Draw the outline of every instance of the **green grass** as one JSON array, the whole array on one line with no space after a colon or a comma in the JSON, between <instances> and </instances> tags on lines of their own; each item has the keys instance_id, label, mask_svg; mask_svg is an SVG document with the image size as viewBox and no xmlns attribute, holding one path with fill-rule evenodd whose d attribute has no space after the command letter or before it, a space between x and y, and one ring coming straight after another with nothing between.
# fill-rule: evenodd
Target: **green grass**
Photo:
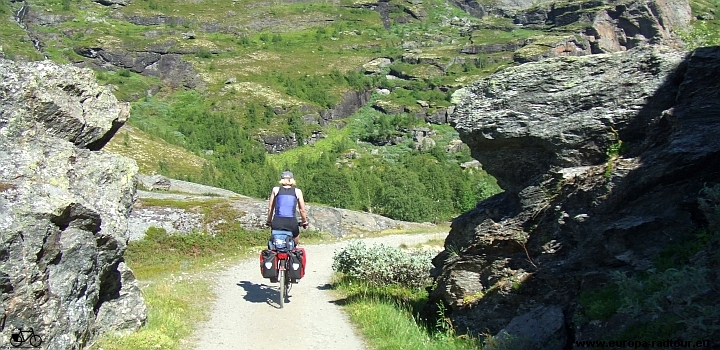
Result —
<instances>
[{"instance_id":1,"label":"green grass","mask_svg":"<svg viewBox=\"0 0 720 350\"><path fill-rule=\"evenodd\" d=\"M202 232L180 235L169 235L162 229L150 228L146 234L145 238L139 241L131 241L125 254L125 258L128 264L140 278L154 278L165 274L169 271L191 271L200 270L213 261L222 258L240 258L248 250L253 251L267 244L268 233L264 231L248 231L238 229L234 231L223 231L213 236Z\"/></svg>"},{"instance_id":2,"label":"green grass","mask_svg":"<svg viewBox=\"0 0 720 350\"><path fill-rule=\"evenodd\" d=\"M349 314L351 320L358 328L372 348L380 350L409 349L481 349L481 343L479 339L462 336L456 336L452 330L431 330L435 327L428 327L420 322L417 313L419 309L427 300L426 291L404 289L396 286L374 287L362 282L340 279L334 283L335 290L345 296L343 307Z\"/></svg>"},{"instance_id":3,"label":"green grass","mask_svg":"<svg viewBox=\"0 0 720 350\"><path fill-rule=\"evenodd\" d=\"M123 126L102 150L128 157L134 159L138 165L140 173L147 174L159 173L163 164L167 166L167 172L166 176L170 176L182 179L190 177L196 178L200 176L205 159L195 155L178 146L169 144L157 138L152 137L139 129L128 126Z\"/></svg>"},{"instance_id":4,"label":"green grass","mask_svg":"<svg viewBox=\"0 0 720 350\"><path fill-rule=\"evenodd\" d=\"M119 69L121 70L105 72L101 71L96 72L96 77L100 85L113 85L116 89L113 93L120 101L136 101L147 95L147 91L153 87L161 84L157 78L149 77L132 72L127 69Z\"/></svg>"},{"instance_id":5,"label":"green grass","mask_svg":"<svg viewBox=\"0 0 720 350\"><path fill-rule=\"evenodd\" d=\"M542 33L542 31L517 28L509 31L494 29L482 29L473 31L471 38L474 45L482 45L499 44L511 42L521 39L527 39Z\"/></svg>"},{"instance_id":6,"label":"green grass","mask_svg":"<svg viewBox=\"0 0 720 350\"><path fill-rule=\"evenodd\" d=\"M182 349L183 340L192 332L194 326L207 319L206 311L214 298L211 285L207 283L207 275L193 275L185 279L167 275L180 270L170 269L165 269L162 277L157 277L143 280L142 283L150 283L147 287L143 288L143 296L148 307L148 324L138 331L127 336L110 335L103 337L90 348L95 349L114 350L145 349ZM139 273L138 278L146 277Z\"/></svg>"},{"instance_id":7,"label":"green grass","mask_svg":"<svg viewBox=\"0 0 720 350\"><path fill-rule=\"evenodd\" d=\"M691 22L691 26L687 30L679 31L681 38L687 43L689 49L693 49L701 47L720 45L720 2L711 0L692 0L690 2L693 16L700 19Z\"/></svg>"}]
</instances>

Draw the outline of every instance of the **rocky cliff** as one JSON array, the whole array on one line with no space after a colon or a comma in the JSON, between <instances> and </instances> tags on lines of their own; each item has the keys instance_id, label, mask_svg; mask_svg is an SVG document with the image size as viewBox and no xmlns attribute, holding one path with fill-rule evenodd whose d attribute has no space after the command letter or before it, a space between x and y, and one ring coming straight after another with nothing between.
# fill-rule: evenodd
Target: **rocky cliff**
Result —
<instances>
[{"instance_id":1,"label":"rocky cliff","mask_svg":"<svg viewBox=\"0 0 720 350\"><path fill-rule=\"evenodd\" d=\"M0 210L0 301L6 322L0 343L7 342L6 334L16 328L31 327L43 340L44 349L74 349L86 346L103 333L133 331L145 323L147 317L145 305L132 272L122 260L127 241L127 221L135 195L137 166L134 161L98 151L128 116L128 106L118 102L108 89L98 86L91 71L47 62L22 63L0 59Z\"/></svg>"},{"instance_id":2,"label":"rocky cliff","mask_svg":"<svg viewBox=\"0 0 720 350\"><path fill-rule=\"evenodd\" d=\"M676 31L686 29L692 18L689 1L667 1L663 0L643 1L628 0L624 1L602 1L589 0L585 1L543 3L516 13L512 16L515 24L527 28L564 28L567 34L548 35L521 43L521 47L514 52L514 61L521 62L537 61L544 58L562 56L576 56L623 51L644 44L660 44L679 47L684 46L676 37Z\"/></svg>"},{"instance_id":3,"label":"rocky cliff","mask_svg":"<svg viewBox=\"0 0 720 350\"><path fill-rule=\"evenodd\" d=\"M642 310L643 298L632 301L628 293L613 296L615 305L601 318L589 310L603 301L587 299L601 291L614 292L623 276L646 276L635 280L639 286L667 269L667 256L677 253L679 243L706 227L709 219L699 207L698 198L705 188L717 185L720 172L720 119L717 112L720 107L720 48L712 47L684 53L660 46L636 48L620 53L550 59L506 69L467 87L455 96L459 102L451 119L466 144L488 172L496 177L504 192L478 204L476 208L455 219L445 245L447 250L434 258L436 281L426 312L435 316L438 304L446 305L450 319L459 331L477 334L504 334L525 348L560 349L571 347L573 341L606 339L667 318L672 326L661 333L669 337L718 340L717 314L694 314L692 310L712 310L720 285L717 273L717 242L687 250L692 255L678 282L662 282L674 290L664 290L647 316L627 310ZM691 320L703 319L703 326L691 326Z\"/></svg>"}]
</instances>

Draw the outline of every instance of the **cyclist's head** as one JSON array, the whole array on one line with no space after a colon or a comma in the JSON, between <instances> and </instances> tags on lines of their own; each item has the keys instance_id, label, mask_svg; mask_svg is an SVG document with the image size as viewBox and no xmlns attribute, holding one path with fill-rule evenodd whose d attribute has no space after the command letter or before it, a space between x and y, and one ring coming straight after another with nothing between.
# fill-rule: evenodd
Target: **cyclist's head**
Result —
<instances>
[{"instance_id":1,"label":"cyclist's head","mask_svg":"<svg viewBox=\"0 0 720 350\"><path fill-rule=\"evenodd\" d=\"M288 171L283 171L281 175L281 179L280 179L279 183L284 186L292 186L296 185L296 181L295 180L292 172Z\"/></svg>"}]
</instances>

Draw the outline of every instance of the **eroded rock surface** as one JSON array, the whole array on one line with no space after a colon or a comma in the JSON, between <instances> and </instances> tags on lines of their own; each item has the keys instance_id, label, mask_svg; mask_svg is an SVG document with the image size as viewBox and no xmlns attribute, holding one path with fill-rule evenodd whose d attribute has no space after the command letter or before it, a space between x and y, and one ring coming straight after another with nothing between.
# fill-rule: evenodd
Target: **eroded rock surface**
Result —
<instances>
[{"instance_id":1,"label":"eroded rock surface","mask_svg":"<svg viewBox=\"0 0 720 350\"><path fill-rule=\"evenodd\" d=\"M451 120L474 156L490 174L494 175L505 192L490 198L454 220L445 251L435 258L437 287L432 291L427 313L433 315L437 301L446 305L456 329L476 334L515 330L518 335L530 334L517 325L534 312L546 315L560 304L562 315L548 318L564 322L563 332L571 330L566 337L548 328L547 334L530 337L548 340L535 348L558 348L557 339L592 340L625 330L639 320L623 316L603 322L584 320L579 294L613 284L612 272L648 271L655 266L658 252L664 251L683 234L696 231L708 224L698 208L698 193L706 186L717 184L720 171L720 120L717 113L720 107L720 48L701 48L689 54L662 47L642 47L619 53L554 59L509 68L479 81L455 96L459 101ZM710 275L709 285L718 285L717 275ZM696 300L713 297L703 291ZM667 310L676 306L669 300Z\"/></svg>"},{"instance_id":2,"label":"eroded rock surface","mask_svg":"<svg viewBox=\"0 0 720 350\"><path fill-rule=\"evenodd\" d=\"M1 303L7 317L6 328L32 327L42 338L44 349L81 349L105 332L131 332L144 324L147 318L146 308L132 272L125 265L123 258L127 240L127 219L135 196L137 166L133 160L98 151L127 118L129 106L119 103L108 90L94 83L92 71L47 62L21 63L0 59L0 158L0 243Z\"/></svg>"},{"instance_id":3,"label":"eroded rock surface","mask_svg":"<svg viewBox=\"0 0 720 350\"><path fill-rule=\"evenodd\" d=\"M555 36L549 35L538 40L531 40L521 43L522 47L515 52L515 60L522 63L551 57L566 56L576 56L623 51L647 44L660 44L681 47L682 43L676 36L677 32L686 29L692 19L689 1L675 1L655 0L646 2L642 1L603 1L589 0L573 2L557 2L539 5L514 15L514 22L518 25L534 28L544 28L583 25L578 35Z\"/></svg>"}]
</instances>

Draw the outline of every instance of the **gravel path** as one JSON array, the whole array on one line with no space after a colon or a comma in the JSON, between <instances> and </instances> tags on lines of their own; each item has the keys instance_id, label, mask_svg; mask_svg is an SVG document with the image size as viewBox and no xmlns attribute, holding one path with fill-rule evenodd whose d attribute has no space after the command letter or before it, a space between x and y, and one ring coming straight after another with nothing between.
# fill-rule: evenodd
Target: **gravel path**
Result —
<instances>
[{"instance_id":1,"label":"gravel path","mask_svg":"<svg viewBox=\"0 0 720 350\"><path fill-rule=\"evenodd\" d=\"M306 274L299 284L293 285L283 309L278 306L278 286L261 277L258 259L248 260L219 273L215 281L216 300L208 322L200 325L192 338L192 342L197 350L280 348L277 341L287 341L295 349L366 349L365 343L352 327L347 316L335 302L338 298L328 289L332 272L332 257L335 251L347 245L346 241L339 243L304 246L307 253L307 265ZM411 246L435 238L444 240L446 233L395 235L363 239L369 245L382 243L386 245L397 246L403 243Z\"/></svg>"}]
</instances>

